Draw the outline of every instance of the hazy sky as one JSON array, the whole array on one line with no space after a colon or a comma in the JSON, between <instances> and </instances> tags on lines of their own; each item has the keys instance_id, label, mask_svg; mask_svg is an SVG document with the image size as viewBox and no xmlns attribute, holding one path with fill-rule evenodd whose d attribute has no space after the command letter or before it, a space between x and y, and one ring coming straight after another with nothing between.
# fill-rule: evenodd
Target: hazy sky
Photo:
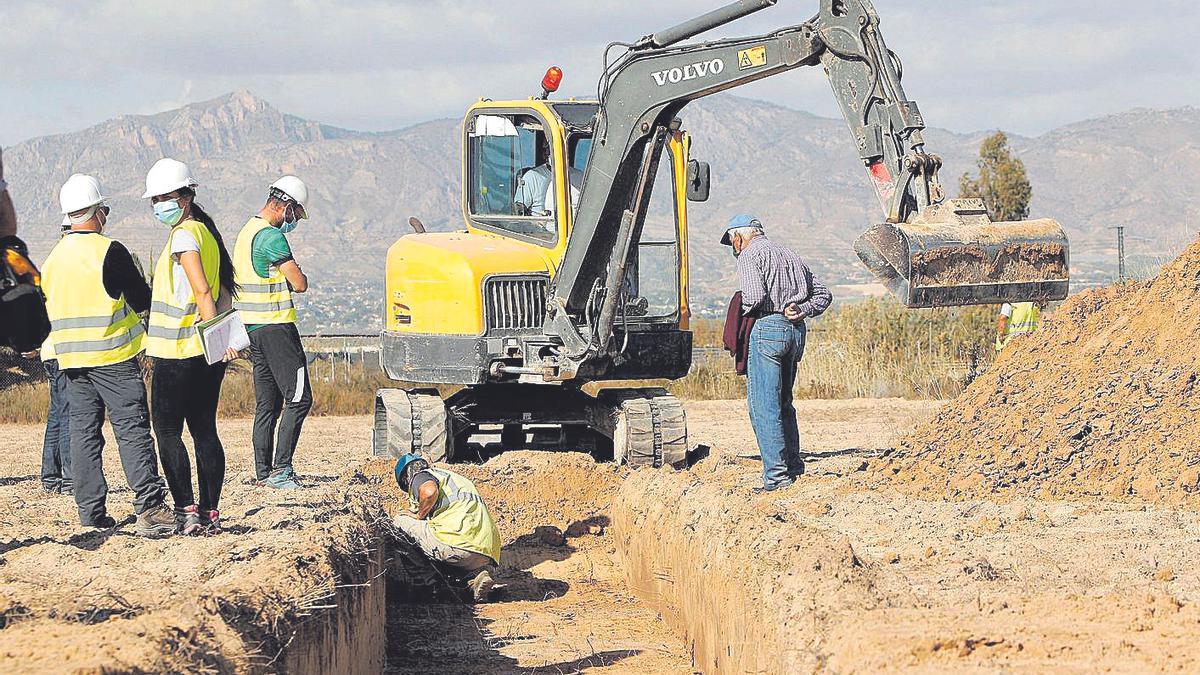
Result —
<instances>
[{"instance_id":1,"label":"hazy sky","mask_svg":"<svg viewBox=\"0 0 1200 675\"><path fill-rule=\"evenodd\" d=\"M572 0L508 2L413 0L201 1L178 3L143 0L0 0L0 144L82 128L125 113L153 113L246 87L286 112L353 129L386 130L437 117L458 116L476 97L523 97L537 93L545 67L558 63L566 72L562 93L584 95L594 90L603 44L613 40L629 41L722 4L722 0ZM1065 123L1136 107L1200 106L1200 56L1193 43L1200 19L1194 0L1156 0L1150 3L1112 0L875 0L889 46L904 59L907 94L920 103L928 124L963 131L996 127L1032 135ZM826 115L837 114L820 69L804 69L743 88L734 92ZM714 32L712 36L759 33L806 20L816 12L818 0L783 0L775 7Z\"/></svg>"}]
</instances>

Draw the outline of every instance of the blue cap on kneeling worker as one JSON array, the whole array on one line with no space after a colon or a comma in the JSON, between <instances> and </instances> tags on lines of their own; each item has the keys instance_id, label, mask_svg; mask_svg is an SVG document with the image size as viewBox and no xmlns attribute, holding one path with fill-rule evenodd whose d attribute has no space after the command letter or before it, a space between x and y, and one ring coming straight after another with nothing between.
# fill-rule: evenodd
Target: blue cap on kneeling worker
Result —
<instances>
[{"instance_id":1,"label":"blue cap on kneeling worker","mask_svg":"<svg viewBox=\"0 0 1200 675\"><path fill-rule=\"evenodd\" d=\"M739 214L730 219L721 239L720 243L724 245L732 245L730 234L731 231L744 227L754 227L760 230L764 229L762 223L755 216L748 214Z\"/></svg>"}]
</instances>

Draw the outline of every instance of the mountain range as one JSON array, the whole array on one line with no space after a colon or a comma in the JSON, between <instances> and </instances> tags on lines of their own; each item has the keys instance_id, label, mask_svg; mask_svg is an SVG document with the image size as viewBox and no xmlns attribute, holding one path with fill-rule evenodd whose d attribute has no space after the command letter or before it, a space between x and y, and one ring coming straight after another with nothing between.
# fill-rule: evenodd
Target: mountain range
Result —
<instances>
[{"instance_id":1,"label":"mountain range","mask_svg":"<svg viewBox=\"0 0 1200 675\"><path fill-rule=\"evenodd\" d=\"M57 239L57 187L73 172L98 175L114 207L109 231L149 263L161 247L167 232L141 199L146 169L166 155L188 162L201 185L197 200L212 214L229 240L264 201L268 184L284 172L301 176L311 188L311 219L289 237L317 292L309 295L307 331L377 331L384 255L391 242L408 231L408 216L418 215L431 230L461 229L460 121L442 118L392 132L358 132L285 114L250 92L240 91L155 115L128 115L79 131L31 139L5 149L5 171L21 223L21 233L40 260ZM730 214L752 211L766 224L769 234L797 248L821 277L845 295L861 292L870 279L851 251L851 241L879 216L879 208L843 122L755 100L723 95L697 101L683 112L684 127L693 135L692 156L712 163L713 187L709 202L690 206L694 299L698 307L717 308L728 294L733 264L716 240ZM1072 240L1072 271L1077 286L1109 281L1117 268L1114 226L1125 225L1131 271L1161 264L1194 237L1200 222L1200 108L1167 110L1139 109L1069 125L1033 138L1010 135L1013 148L1026 165L1035 190L1031 216L1059 218ZM933 128L926 132L927 149L944 157L943 183L956 194L958 174L974 169L979 144L988 132L959 133Z\"/></svg>"}]
</instances>

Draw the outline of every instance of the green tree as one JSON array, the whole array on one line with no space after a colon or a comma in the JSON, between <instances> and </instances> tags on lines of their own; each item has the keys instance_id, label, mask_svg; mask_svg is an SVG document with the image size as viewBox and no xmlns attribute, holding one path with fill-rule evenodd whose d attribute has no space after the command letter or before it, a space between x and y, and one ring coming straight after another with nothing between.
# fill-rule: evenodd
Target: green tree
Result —
<instances>
[{"instance_id":1,"label":"green tree","mask_svg":"<svg viewBox=\"0 0 1200 675\"><path fill-rule=\"evenodd\" d=\"M1028 217L1032 191L1023 162L1013 156L1005 133L999 131L984 140L980 148L980 155L977 164L979 174L977 178L972 178L969 173L964 173L959 180L960 196L966 198L981 198L984 202L993 221L1009 221L1022 220Z\"/></svg>"}]
</instances>

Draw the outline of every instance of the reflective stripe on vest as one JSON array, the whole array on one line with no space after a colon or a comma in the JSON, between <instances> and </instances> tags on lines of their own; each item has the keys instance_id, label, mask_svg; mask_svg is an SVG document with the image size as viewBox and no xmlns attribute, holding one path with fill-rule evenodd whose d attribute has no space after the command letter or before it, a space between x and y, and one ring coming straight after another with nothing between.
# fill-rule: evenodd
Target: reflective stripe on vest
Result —
<instances>
[{"instance_id":1,"label":"reflective stripe on vest","mask_svg":"<svg viewBox=\"0 0 1200 675\"><path fill-rule=\"evenodd\" d=\"M253 242L256 235L272 225L258 216L249 220L238 235L233 256L235 279L241 288L233 307L239 311L245 325L295 323L296 313L291 292L281 271L275 267L269 268L267 277L262 277L253 268Z\"/></svg>"},{"instance_id":2,"label":"reflective stripe on vest","mask_svg":"<svg viewBox=\"0 0 1200 675\"><path fill-rule=\"evenodd\" d=\"M201 264L214 301L220 294L219 270L220 266L220 254L216 239L204 224L194 220L179 222L172 230L156 264L153 278L152 301L147 331L146 349L147 355L159 358L180 359L192 358L203 354L203 346L194 326L201 321L194 293L189 282L187 286L188 296L181 299L176 296L174 269L177 264L171 251L173 238L179 232L187 232L199 243Z\"/></svg>"},{"instance_id":3,"label":"reflective stripe on vest","mask_svg":"<svg viewBox=\"0 0 1200 675\"><path fill-rule=\"evenodd\" d=\"M498 563L500 555L500 541L498 532L482 498L468 479L443 469L429 468L429 472L436 478L439 486L439 495L433 511L428 518L430 530L439 540L448 545L482 554ZM415 510L418 502L410 493L409 498Z\"/></svg>"},{"instance_id":4,"label":"reflective stripe on vest","mask_svg":"<svg viewBox=\"0 0 1200 675\"><path fill-rule=\"evenodd\" d=\"M137 315L128 308L123 297L114 301L106 292L103 283L103 261L113 240L98 233L77 232L66 235L55 246L43 267L43 289L46 294L47 312L51 321L51 333L49 338L60 366L64 369L96 367L120 363L136 356L142 349L144 331Z\"/></svg>"}]
</instances>

